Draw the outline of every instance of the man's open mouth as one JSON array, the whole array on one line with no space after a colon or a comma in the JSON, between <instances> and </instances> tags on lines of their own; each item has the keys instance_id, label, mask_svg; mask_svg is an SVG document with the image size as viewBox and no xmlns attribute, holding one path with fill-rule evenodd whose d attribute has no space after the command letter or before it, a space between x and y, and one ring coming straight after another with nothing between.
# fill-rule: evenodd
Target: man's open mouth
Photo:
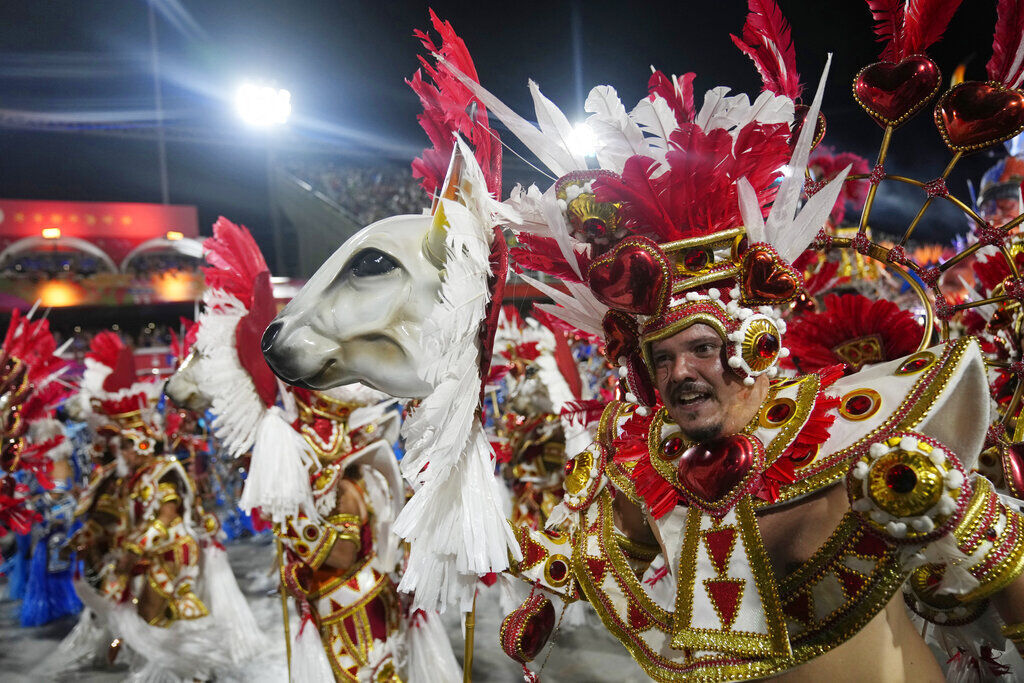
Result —
<instances>
[{"instance_id":1,"label":"man's open mouth","mask_svg":"<svg viewBox=\"0 0 1024 683\"><path fill-rule=\"evenodd\" d=\"M712 398L711 392L705 391L690 391L688 392L678 392L675 397L675 403L681 407L695 407Z\"/></svg>"}]
</instances>

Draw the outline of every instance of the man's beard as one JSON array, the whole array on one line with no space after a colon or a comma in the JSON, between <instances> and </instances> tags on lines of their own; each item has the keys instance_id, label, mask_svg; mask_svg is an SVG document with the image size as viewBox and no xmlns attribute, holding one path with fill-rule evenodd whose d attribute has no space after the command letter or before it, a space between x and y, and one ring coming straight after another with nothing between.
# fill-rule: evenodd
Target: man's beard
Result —
<instances>
[{"instance_id":1,"label":"man's beard","mask_svg":"<svg viewBox=\"0 0 1024 683\"><path fill-rule=\"evenodd\" d=\"M689 430L684 430L685 436L690 440L700 443L705 443L713 440L719 437L725 425L721 422L716 424L696 428Z\"/></svg>"}]
</instances>

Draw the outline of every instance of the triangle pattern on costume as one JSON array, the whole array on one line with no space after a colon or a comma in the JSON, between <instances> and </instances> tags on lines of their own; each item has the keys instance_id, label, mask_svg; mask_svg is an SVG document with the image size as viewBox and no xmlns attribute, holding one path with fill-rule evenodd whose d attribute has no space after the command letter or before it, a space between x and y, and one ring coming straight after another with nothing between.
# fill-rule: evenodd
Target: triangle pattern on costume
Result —
<instances>
[{"instance_id":1,"label":"triangle pattern on costume","mask_svg":"<svg viewBox=\"0 0 1024 683\"><path fill-rule=\"evenodd\" d=\"M524 560L522 565L522 569L529 569L537 565L544 560L548 553L546 549L541 545L533 541L528 534L525 537L526 543Z\"/></svg>"},{"instance_id":2,"label":"triangle pattern on costume","mask_svg":"<svg viewBox=\"0 0 1024 683\"><path fill-rule=\"evenodd\" d=\"M637 606L632 600L627 603L627 616L630 627L638 631L646 630L650 626L651 622L649 615Z\"/></svg>"},{"instance_id":3,"label":"triangle pattern on costume","mask_svg":"<svg viewBox=\"0 0 1024 683\"><path fill-rule=\"evenodd\" d=\"M737 532L736 527L727 526L703 532L703 540L710 559L716 571L721 575L726 572L728 562L735 544Z\"/></svg>"},{"instance_id":4,"label":"triangle pattern on costume","mask_svg":"<svg viewBox=\"0 0 1024 683\"><path fill-rule=\"evenodd\" d=\"M704 582L705 588L722 622L722 629L731 629L732 625L735 620L742 593L746 582L741 579L706 579Z\"/></svg>"}]
</instances>

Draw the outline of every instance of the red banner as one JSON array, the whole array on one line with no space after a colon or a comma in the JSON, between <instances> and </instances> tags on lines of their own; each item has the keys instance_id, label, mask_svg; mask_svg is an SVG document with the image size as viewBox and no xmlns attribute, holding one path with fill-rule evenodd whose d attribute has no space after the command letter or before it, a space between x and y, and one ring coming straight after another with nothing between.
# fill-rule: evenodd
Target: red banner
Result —
<instances>
[{"instance_id":1,"label":"red banner","mask_svg":"<svg viewBox=\"0 0 1024 683\"><path fill-rule=\"evenodd\" d=\"M113 202L74 202L64 201L0 199L0 251L21 238L42 236L43 229L59 228L61 237L74 237L87 240L106 252L118 264L133 248L150 239L166 236L168 232L176 232L185 237L198 237L198 214L195 206Z\"/></svg>"}]
</instances>

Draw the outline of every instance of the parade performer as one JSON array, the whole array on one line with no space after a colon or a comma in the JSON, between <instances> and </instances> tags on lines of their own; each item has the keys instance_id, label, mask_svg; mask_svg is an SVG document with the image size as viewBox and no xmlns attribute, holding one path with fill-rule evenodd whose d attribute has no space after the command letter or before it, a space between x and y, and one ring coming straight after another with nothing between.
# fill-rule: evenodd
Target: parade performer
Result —
<instances>
[{"instance_id":1,"label":"parade performer","mask_svg":"<svg viewBox=\"0 0 1024 683\"><path fill-rule=\"evenodd\" d=\"M93 580L75 583L90 611L61 646L57 658L65 668L93 655L98 632L113 636L111 657L123 642L135 655L132 674L144 678L160 673L185 680L202 679L247 663L265 650L265 640L236 583L217 535L219 524L196 503L195 485L178 459L161 454L166 444L155 407L161 386L151 381L138 382L133 353L114 333L103 332L92 340L81 391L93 409L99 435L111 438L96 441L98 452L108 447L114 462L99 466L78 506L86 524L74 544L95 563Z\"/></svg>"},{"instance_id":2,"label":"parade performer","mask_svg":"<svg viewBox=\"0 0 1024 683\"><path fill-rule=\"evenodd\" d=\"M260 335L276 312L268 267L249 231L222 218L214 226L214 236L203 244L207 257L205 312L200 318L196 346L198 369L191 382L210 399L214 431L232 455L240 456L253 449L240 506L272 520L282 551L279 558L282 589L293 597L301 620L290 647L290 669L294 680L315 681L407 680L414 681L448 681L458 677L457 666L437 616L404 607L395 589L403 560L392 526L405 501L405 489L391 445L398 436L398 413L390 409L394 401L377 391L359 386L326 392L281 388L259 353Z\"/></svg>"},{"instance_id":3,"label":"parade performer","mask_svg":"<svg viewBox=\"0 0 1024 683\"><path fill-rule=\"evenodd\" d=\"M513 571L568 599L585 597L648 675L658 680L735 680L771 676L942 679L943 672L907 612L927 620L929 634L961 626L1006 625L983 646L949 652L957 671L992 665L992 653L1019 642L1024 612L1024 546L1016 504L1002 500L974 467L987 438L1012 446L1004 426L1016 423L1023 383L1015 381L1014 398L991 433L984 359L976 339L969 336L928 348L936 317L945 331L957 313L1019 298L1015 264L994 299L951 304L940 287L943 272L987 245L999 246L1024 215L995 229L949 193L944 179L962 155L1020 134L1022 37L1020 3L1001 2L989 83L959 83L939 97L934 117L953 158L943 175L926 183L887 173L884 163L896 128L940 92L942 78L924 52L941 34L959 3L888 3L872 0L884 45L881 62L863 69L853 85L857 101L886 131L855 236L838 238L821 231L845 181L864 180L846 169L824 185L803 182L808 156L818 136L824 76L810 106L794 103L801 93L788 26L773 2L754 2L738 45L755 60L767 88L756 100L713 88L697 106L690 75L671 79L655 71L648 96L629 113L608 85L593 89L586 105L598 137L597 170L566 143L569 120L531 84L539 128L518 116L478 84L461 42L447 24L434 20L445 41L440 49L421 36L437 62L426 67L445 97L434 98L466 136L494 143L476 103L486 106L558 179L550 190L517 188L504 208L488 204L490 159L483 143L457 157L430 225L401 216L372 225L341 248L267 330L266 358L283 379L317 388L355 379L425 397L422 408L446 385L415 385L407 365L423 352L412 344L389 352L390 380L362 357L374 355L353 336L324 325L315 298L329 295L335 319L345 312L369 334L357 303L346 299L349 288L368 292L430 281L414 264L419 255L437 265L437 309L390 311L431 333L455 303L446 284L471 281L464 267L476 248L461 220L476 219L478 234L494 223L509 223L524 246L512 258L563 280L564 290L532 281L561 307L552 312L586 332L604 336L607 356L619 366L625 400L612 402L601 417L598 442L571 460L563 500L576 514L557 534L520 530ZM821 250L850 249L905 272L927 313L916 352L845 376L841 366L785 379L779 370L788 313L803 281L790 264L813 242ZM938 267L915 263L904 247L934 200L951 200L974 220L977 242ZM874 199L881 183L910 182L926 194L919 212L896 245L882 247L866 234ZM537 594L504 622L502 646L523 663L537 654L555 619L549 601ZM460 478L431 479L432 459L408 508L438 520L431 493ZM913 74L915 96L885 92L885 75L900 67ZM980 97L1004 114L978 127L962 118ZM446 557L453 547L435 538L434 561L464 573L471 566ZM458 453L453 471L473 467L472 450ZM432 415L429 438L445 431L443 415ZM467 534L465 544L485 536L486 518ZM420 530L399 521L415 552ZM460 347L476 357L480 334ZM391 318L373 332L402 327Z\"/></svg>"}]
</instances>

